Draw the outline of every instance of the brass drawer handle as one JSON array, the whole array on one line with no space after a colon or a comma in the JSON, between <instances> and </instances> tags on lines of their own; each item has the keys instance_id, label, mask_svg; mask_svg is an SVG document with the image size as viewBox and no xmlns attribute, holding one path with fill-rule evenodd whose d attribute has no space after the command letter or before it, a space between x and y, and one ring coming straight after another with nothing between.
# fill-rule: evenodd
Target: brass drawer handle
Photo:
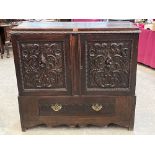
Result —
<instances>
[{"instance_id":1,"label":"brass drawer handle","mask_svg":"<svg viewBox=\"0 0 155 155\"><path fill-rule=\"evenodd\" d=\"M62 105L57 103L56 104L52 104L51 107L52 110L58 112L56 111L60 111L62 109Z\"/></svg>"},{"instance_id":2,"label":"brass drawer handle","mask_svg":"<svg viewBox=\"0 0 155 155\"><path fill-rule=\"evenodd\" d=\"M93 104L92 107L93 110L98 112L99 111L103 108L101 104L95 103L97 104Z\"/></svg>"}]
</instances>

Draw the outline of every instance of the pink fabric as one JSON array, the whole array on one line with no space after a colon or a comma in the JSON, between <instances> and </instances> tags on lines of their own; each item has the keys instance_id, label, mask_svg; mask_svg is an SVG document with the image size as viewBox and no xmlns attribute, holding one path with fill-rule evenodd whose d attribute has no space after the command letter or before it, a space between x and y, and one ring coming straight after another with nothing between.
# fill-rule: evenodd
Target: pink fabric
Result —
<instances>
[{"instance_id":1,"label":"pink fabric","mask_svg":"<svg viewBox=\"0 0 155 155\"><path fill-rule=\"evenodd\" d=\"M100 19L72 19L73 22L99 22L103 20Z\"/></svg>"},{"instance_id":2,"label":"pink fabric","mask_svg":"<svg viewBox=\"0 0 155 155\"><path fill-rule=\"evenodd\" d=\"M141 29L141 32L139 36L138 54L138 62L142 63L149 66L153 68L155 68L155 31L149 30Z\"/></svg>"},{"instance_id":3,"label":"pink fabric","mask_svg":"<svg viewBox=\"0 0 155 155\"><path fill-rule=\"evenodd\" d=\"M144 24L140 23L136 23L134 24L140 28L140 29L143 28L144 28Z\"/></svg>"}]
</instances>

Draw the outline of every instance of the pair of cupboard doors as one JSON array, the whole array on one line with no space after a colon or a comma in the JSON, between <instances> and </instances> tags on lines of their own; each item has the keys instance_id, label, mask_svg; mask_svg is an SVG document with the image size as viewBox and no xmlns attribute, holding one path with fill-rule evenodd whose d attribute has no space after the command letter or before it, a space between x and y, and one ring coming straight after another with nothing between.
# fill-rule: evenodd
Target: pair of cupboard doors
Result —
<instances>
[{"instance_id":1,"label":"pair of cupboard doors","mask_svg":"<svg viewBox=\"0 0 155 155\"><path fill-rule=\"evenodd\" d=\"M134 33L86 33L74 33L60 32L56 33L52 32L50 33L46 32L40 33L24 33L20 32L12 35L12 39L14 52L14 56L18 83L19 95L25 96L28 95L56 96L93 95L125 95L132 96L135 92L136 70L137 44L138 34Z\"/></svg>"}]
</instances>

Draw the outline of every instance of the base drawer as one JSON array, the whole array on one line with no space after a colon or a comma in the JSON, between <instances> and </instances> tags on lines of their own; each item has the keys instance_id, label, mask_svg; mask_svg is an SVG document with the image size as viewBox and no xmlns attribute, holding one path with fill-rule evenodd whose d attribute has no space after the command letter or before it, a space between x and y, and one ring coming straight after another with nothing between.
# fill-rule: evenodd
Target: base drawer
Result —
<instances>
[{"instance_id":1,"label":"base drawer","mask_svg":"<svg viewBox=\"0 0 155 155\"><path fill-rule=\"evenodd\" d=\"M66 115L70 116L70 115L74 116L89 115L114 115L115 113L115 102L114 100L110 100L106 102L102 101L98 102L94 102L92 101L90 102L82 101L78 103L68 103L64 101L65 102L52 102L52 100L48 99L43 99L39 101L39 115L42 116L49 116L62 115Z\"/></svg>"},{"instance_id":2,"label":"base drawer","mask_svg":"<svg viewBox=\"0 0 155 155\"><path fill-rule=\"evenodd\" d=\"M135 100L135 96L119 96L97 97L89 97L83 96L81 97L77 96L71 97L73 96L67 97L63 96L59 97L37 96L19 96L19 104L21 121L22 129L24 130L31 127L41 124L45 124L49 126L70 125L85 125L90 124L100 126L107 125L112 123L117 124L121 126L128 127L132 130L134 122Z\"/></svg>"}]
</instances>

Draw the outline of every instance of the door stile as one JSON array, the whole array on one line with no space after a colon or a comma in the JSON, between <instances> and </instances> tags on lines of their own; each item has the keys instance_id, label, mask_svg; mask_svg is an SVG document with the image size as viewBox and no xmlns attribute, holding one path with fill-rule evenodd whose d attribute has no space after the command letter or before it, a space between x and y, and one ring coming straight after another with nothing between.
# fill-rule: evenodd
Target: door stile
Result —
<instances>
[{"instance_id":1,"label":"door stile","mask_svg":"<svg viewBox=\"0 0 155 155\"><path fill-rule=\"evenodd\" d=\"M72 93L73 97L75 95L79 95L80 93L80 73L79 58L79 49L78 45L79 47L78 43L79 45L78 35L74 34L71 34L70 37L70 45L71 49L70 47L71 59L71 71L72 87Z\"/></svg>"}]
</instances>

